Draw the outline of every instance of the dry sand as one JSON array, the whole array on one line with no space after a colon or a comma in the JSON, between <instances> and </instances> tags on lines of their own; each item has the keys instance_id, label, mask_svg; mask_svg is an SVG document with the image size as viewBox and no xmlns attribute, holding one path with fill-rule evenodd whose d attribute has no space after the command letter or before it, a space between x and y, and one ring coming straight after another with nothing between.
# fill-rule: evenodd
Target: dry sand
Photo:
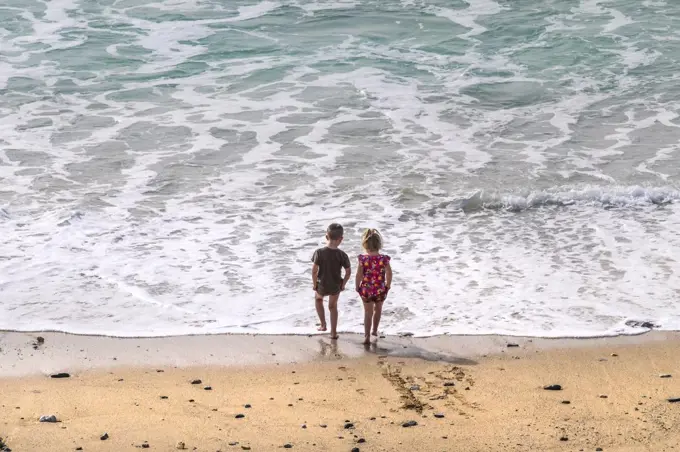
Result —
<instances>
[{"instance_id":1,"label":"dry sand","mask_svg":"<svg viewBox=\"0 0 680 452\"><path fill-rule=\"evenodd\" d=\"M189 451L277 451L290 444L292 450L307 451L495 451L607 451L680 450L680 404L666 399L680 396L680 334L659 333L630 338L562 341L515 339L519 346L507 348L508 338L382 339L380 349L364 350L353 336L344 337L335 345L322 337L304 338L283 337L188 339L111 339L115 351L128 354L113 361L101 338L50 334L33 350L33 335L6 333L0 337L0 435L14 451L112 451L137 450L147 443L150 450L173 451L181 441ZM279 352L259 352L260 362L238 361L237 356L253 356L246 350L207 350L198 348L181 362L162 345L170 342L181 349L204 339L239 346L267 343ZM71 372L70 378L54 379L43 372L56 369ZM222 362L194 365L212 354L225 357ZM58 423L39 423L39 416L56 414ZM67 360L62 350L66 341L73 347ZM542 387L559 383L563 390L549 391ZM156 354L145 351L148 344L159 347ZM404 427L409 420L418 425Z\"/></svg>"}]
</instances>

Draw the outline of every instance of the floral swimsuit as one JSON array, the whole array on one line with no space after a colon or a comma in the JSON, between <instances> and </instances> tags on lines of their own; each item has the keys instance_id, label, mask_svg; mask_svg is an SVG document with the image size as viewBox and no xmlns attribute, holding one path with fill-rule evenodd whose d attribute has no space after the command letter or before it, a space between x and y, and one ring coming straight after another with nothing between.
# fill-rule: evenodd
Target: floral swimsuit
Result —
<instances>
[{"instance_id":1,"label":"floral swimsuit","mask_svg":"<svg viewBox=\"0 0 680 452\"><path fill-rule=\"evenodd\" d=\"M386 286L385 276L386 268L390 261L390 257L386 255L369 255L363 254L358 256L359 263L363 270L363 279L360 284L358 291L360 295L364 300L372 302L383 302L385 299L389 290Z\"/></svg>"}]
</instances>

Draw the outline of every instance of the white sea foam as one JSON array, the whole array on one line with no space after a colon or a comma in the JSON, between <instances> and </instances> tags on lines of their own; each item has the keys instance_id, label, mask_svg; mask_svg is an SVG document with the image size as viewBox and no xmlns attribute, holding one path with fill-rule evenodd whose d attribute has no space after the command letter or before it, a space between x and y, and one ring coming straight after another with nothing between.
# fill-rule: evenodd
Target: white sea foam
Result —
<instances>
[{"instance_id":1,"label":"white sea foam","mask_svg":"<svg viewBox=\"0 0 680 452\"><path fill-rule=\"evenodd\" d=\"M128 336L237 332L260 333L310 333L315 320L309 285L310 257L328 223L339 220L348 228L344 248L355 258L362 227L376 226L384 233L396 276L382 324L386 332L584 336L640 332L626 321L647 319L665 329L680 329L676 301L680 288L676 275L680 219L677 101L661 85L675 86L674 75L658 72L651 82L641 70L668 62L671 49L651 35L625 36L633 22L649 20L613 2L585 1L572 10L561 9L536 26L534 38L519 37L492 48L503 7L492 1L473 1L461 9L415 1L380 4L405 27L386 30L346 17L356 10L377 7L369 1L268 1L234 5L186 0L167 2L117 2L94 13L76 0L45 2L46 15L26 10L22 16L33 33L19 36L3 30L0 66L0 108L0 328L45 329ZM348 291L341 300L341 331L363 331L360 300ZM564 46L565 60L540 68L564 34L578 42L614 36L613 43L574 49ZM93 64L110 57L110 66L76 67L77 56L89 52ZM446 19L466 27L457 37L446 30ZM610 64L592 68L591 51ZM109 32L101 43L88 34Z\"/></svg>"}]
</instances>

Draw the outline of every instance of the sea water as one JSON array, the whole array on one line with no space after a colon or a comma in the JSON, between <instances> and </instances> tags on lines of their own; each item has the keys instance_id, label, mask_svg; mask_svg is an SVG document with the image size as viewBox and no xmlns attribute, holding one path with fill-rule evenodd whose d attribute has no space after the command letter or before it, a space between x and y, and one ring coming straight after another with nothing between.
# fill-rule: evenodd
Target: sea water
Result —
<instances>
[{"instance_id":1,"label":"sea water","mask_svg":"<svg viewBox=\"0 0 680 452\"><path fill-rule=\"evenodd\" d=\"M331 221L345 225L344 249L356 263L362 229L375 226L385 237L385 252L393 257L394 281L380 328L387 333L588 336L638 333L646 321L661 329L680 329L680 116L680 2L665 0L235 0L4 0L0 6L0 329L61 331L126 336L219 333L307 333L315 331L310 258ZM340 299L340 331L363 332L361 301L350 289Z\"/></svg>"}]
</instances>

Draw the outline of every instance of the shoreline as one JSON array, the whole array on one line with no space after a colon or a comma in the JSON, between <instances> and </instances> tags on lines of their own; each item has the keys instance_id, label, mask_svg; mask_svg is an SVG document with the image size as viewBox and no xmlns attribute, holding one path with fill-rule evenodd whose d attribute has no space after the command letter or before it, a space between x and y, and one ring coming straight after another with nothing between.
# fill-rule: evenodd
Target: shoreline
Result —
<instances>
[{"instance_id":1,"label":"shoreline","mask_svg":"<svg viewBox=\"0 0 680 452\"><path fill-rule=\"evenodd\" d=\"M489 335L446 335L425 337L383 336L368 348L362 345L362 335L347 333L341 335L339 340L331 341L326 334L298 335L268 335L226 334L132 338L84 335L54 332L29 332L0 331L0 377L16 377L63 372L76 372L125 367L172 366L176 368L203 366L221 366L276 365L344 359L359 359L378 355L401 358L414 358L426 361L467 364L480 357L507 354L510 350L514 354L525 354L556 349L576 349L611 346L641 345L668 341L680 343L680 331L651 331L640 334L583 338L550 338ZM37 337L43 337L44 343L38 344Z\"/></svg>"}]
</instances>

